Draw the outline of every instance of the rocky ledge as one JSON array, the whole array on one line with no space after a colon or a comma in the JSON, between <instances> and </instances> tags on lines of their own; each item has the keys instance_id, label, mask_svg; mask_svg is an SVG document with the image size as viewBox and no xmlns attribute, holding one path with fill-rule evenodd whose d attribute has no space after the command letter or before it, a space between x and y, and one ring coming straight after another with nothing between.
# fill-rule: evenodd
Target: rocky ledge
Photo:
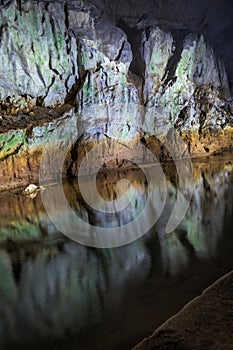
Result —
<instances>
[{"instance_id":1,"label":"rocky ledge","mask_svg":"<svg viewBox=\"0 0 233 350\"><path fill-rule=\"evenodd\" d=\"M233 271L220 279L204 291L202 295L194 299L177 314L167 321L154 332L152 336L144 340L132 349L135 350L166 350L170 349L185 350L192 350L207 349L216 350L223 349L228 350L232 349L232 326L233 312L232 303L233 281Z\"/></svg>"},{"instance_id":2,"label":"rocky ledge","mask_svg":"<svg viewBox=\"0 0 233 350\"><path fill-rule=\"evenodd\" d=\"M137 159L138 144L152 150L160 161L170 158L167 143L176 144L175 137L170 143L170 130L176 131L177 137L184 141L186 148L176 150L176 156L182 157L188 154L193 157L208 155L232 148L233 112L233 105L226 72L224 66L216 57L211 47L202 35L192 34L187 29L168 28L163 31L151 17L145 16L132 28L122 21L110 19L100 10L92 4L81 1L1 1L0 58L0 164L1 188L16 186L33 181L38 181L40 162L43 153L67 149L67 154L62 172L64 176L76 175L81 161L92 147L97 144L102 143L102 150L97 158L101 158L105 167L122 166L124 161L118 149L118 145ZM118 160L113 163L106 162L106 151ZM117 141L114 150L109 150L109 140ZM47 163L50 168L57 166L56 159ZM142 156L142 162L150 161Z\"/></svg>"}]
</instances>

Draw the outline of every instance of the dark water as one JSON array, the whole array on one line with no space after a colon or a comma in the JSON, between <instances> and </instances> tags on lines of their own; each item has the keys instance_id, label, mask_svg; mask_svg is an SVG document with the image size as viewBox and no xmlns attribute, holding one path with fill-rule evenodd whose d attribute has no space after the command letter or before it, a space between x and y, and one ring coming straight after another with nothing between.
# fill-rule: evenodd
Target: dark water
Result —
<instances>
[{"instance_id":1,"label":"dark water","mask_svg":"<svg viewBox=\"0 0 233 350\"><path fill-rule=\"evenodd\" d=\"M60 233L49 219L43 207L40 193L34 198L26 198L20 191L2 192L0 196L0 209L1 213L0 230L0 349L87 349L128 350L176 312L185 304L218 278L232 269L233 265L232 197L233 189L232 154L225 157L214 157L194 163L194 179L187 179L187 192L193 185L195 190L187 213L181 224L170 234L164 233L164 227L176 198L178 182L173 168L166 168L168 193L165 208L159 220L151 230L134 242L123 247L102 249L86 247L72 241ZM97 186L102 197L109 200L116 197L116 182L123 178L129 179L136 190L136 196L128 209L111 216L102 215L90 209L80 195L76 180L64 184L64 191L70 205L84 220L103 226L114 226L117 222L124 223L135 216L142 209L145 202L148 184L142 172L137 169L107 175L98 179ZM159 193L159 183L155 180L153 186L155 193ZM56 188L50 187L51 197Z\"/></svg>"}]
</instances>

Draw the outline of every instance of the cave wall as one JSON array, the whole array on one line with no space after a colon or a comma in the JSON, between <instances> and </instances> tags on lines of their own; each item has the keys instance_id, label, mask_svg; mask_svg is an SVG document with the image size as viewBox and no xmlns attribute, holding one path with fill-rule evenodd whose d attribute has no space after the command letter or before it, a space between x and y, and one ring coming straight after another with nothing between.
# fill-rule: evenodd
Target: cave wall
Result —
<instances>
[{"instance_id":1,"label":"cave wall","mask_svg":"<svg viewBox=\"0 0 233 350\"><path fill-rule=\"evenodd\" d=\"M169 9L161 15L167 22L158 21L151 16L140 16L154 3L148 2L142 10L141 5L131 2L121 6L114 2L107 4L82 1L12 1L1 1L0 14L2 22L0 33L0 132L0 150L1 172L4 186L13 186L38 180L39 163L43 149L48 149L48 139L56 145L69 144L71 148L67 161L66 175L76 175L80 162L77 155L85 155L96 143L103 142L103 150L108 149L109 139L117 140L118 144L114 153L118 159L120 144L124 144L126 150L131 150L137 160L138 154L135 150L142 144L154 152L159 159L167 159L167 153L160 145L166 138L166 132L174 126L188 147L188 152L192 157L210 154L232 147L233 105L224 64L217 58L211 46L203 35L194 33L174 20L171 25ZM69 104L70 114L61 112L60 116L71 133L63 132L63 124L51 110L59 104ZM53 114L56 126L49 133L51 118ZM41 116L44 112L47 125L42 125ZM44 109L36 113L33 104ZM197 23L197 16L193 13L194 19L189 23ZM30 112L30 103L34 109ZM104 150L101 159L106 155ZM101 9L101 5L105 10L105 14ZM147 163L147 158L141 158Z\"/></svg>"},{"instance_id":2,"label":"cave wall","mask_svg":"<svg viewBox=\"0 0 233 350\"><path fill-rule=\"evenodd\" d=\"M97 6L111 17L116 22L120 19L124 20L130 26L135 27L139 19L144 15L150 15L155 19L155 23L161 28L168 29L185 29L191 32L204 35L209 43L212 45L216 54L225 64L232 89L233 77L233 68L232 64L233 46L233 21L232 17L233 9L233 2L230 0L215 0L217 1L205 0L202 1L198 0L140 0L88 0Z\"/></svg>"}]
</instances>

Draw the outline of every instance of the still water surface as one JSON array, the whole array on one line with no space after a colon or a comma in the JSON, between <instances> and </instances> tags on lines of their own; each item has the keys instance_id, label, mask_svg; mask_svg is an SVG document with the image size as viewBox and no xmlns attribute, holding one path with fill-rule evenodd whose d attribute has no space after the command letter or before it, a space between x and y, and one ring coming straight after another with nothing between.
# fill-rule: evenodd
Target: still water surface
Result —
<instances>
[{"instance_id":1,"label":"still water surface","mask_svg":"<svg viewBox=\"0 0 233 350\"><path fill-rule=\"evenodd\" d=\"M0 277L0 349L74 349L85 350L89 349L128 350L176 312L217 278L231 270L233 266L233 221L232 217L233 201L233 176L232 155L210 158L193 163L194 171L194 179L187 179L187 184L194 186L194 192L188 213L177 229L169 234L164 234L164 227L176 197L178 182L174 169L169 167L165 170L168 192L165 208L157 224L148 232L135 242L119 248L101 249L85 247L70 240L59 232L49 219L44 209L40 193L34 198L27 198L18 190L0 193ZM143 208L147 193L147 181L140 169L133 169L105 175L97 179L98 190L102 197L108 200L116 198L116 183L123 178L129 180L136 190L136 194L128 209L116 214L107 215L91 210L80 195L76 180L64 183L64 191L71 206L83 220L104 227L122 224L135 217ZM159 184L155 179L154 186L155 193L159 193ZM55 188L51 187L47 191L54 193Z\"/></svg>"}]
</instances>

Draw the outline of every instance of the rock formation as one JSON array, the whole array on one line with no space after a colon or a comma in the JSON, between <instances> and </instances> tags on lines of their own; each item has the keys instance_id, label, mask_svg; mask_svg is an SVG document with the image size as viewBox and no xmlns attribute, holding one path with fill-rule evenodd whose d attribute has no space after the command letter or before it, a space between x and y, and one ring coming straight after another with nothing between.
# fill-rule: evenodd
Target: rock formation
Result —
<instances>
[{"instance_id":1,"label":"rock formation","mask_svg":"<svg viewBox=\"0 0 233 350\"><path fill-rule=\"evenodd\" d=\"M193 33L202 34L213 47L217 55L224 63L232 86L233 78L232 55L233 50L232 31L232 18L231 14L233 10L231 1L227 0L215 0L217 1L205 0L201 1L197 0L192 0L188 2L181 0L143 0L139 1L135 0L91 0L98 8L108 14L115 23L120 19L132 27L136 26L138 21L143 17L146 25L151 22L144 15L150 15L155 25L162 29L169 30L184 30Z\"/></svg>"},{"instance_id":2,"label":"rock formation","mask_svg":"<svg viewBox=\"0 0 233 350\"><path fill-rule=\"evenodd\" d=\"M162 160L169 158L166 147L161 146L170 128L175 128L186 144L190 156L199 156L221 151L232 146L232 119L233 107L227 75L223 63L217 59L213 50L202 35L190 33L189 28L178 28L176 24L168 30L162 24L160 29L157 20L149 16L144 16L138 22L127 20L122 14L122 20L116 21L115 15L110 18L94 5L83 1L25 1L2 1L1 9L0 51L1 55L0 72L0 103L1 109L0 126L2 133L0 137L1 187L13 186L38 180L38 173L42 152L53 139L56 148L68 147L64 175L76 175L82 157L97 143L102 142L105 149L109 139L113 139L133 150L135 145L142 144L150 149ZM117 148L114 154L117 159Z\"/></svg>"}]
</instances>

